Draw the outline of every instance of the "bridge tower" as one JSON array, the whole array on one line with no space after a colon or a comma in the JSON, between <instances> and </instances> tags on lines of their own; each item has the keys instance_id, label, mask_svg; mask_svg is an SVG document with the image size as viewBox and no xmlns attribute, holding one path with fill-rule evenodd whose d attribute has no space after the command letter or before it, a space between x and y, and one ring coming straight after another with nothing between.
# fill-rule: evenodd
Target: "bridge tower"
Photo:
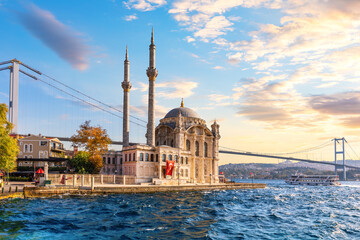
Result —
<instances>
[{"instance_id":1,"label":"bridge tower","mask_svg":"<svg viewBox=\"0 0 360 240\"><path fill-rule=\"evenodd\" d=\"M347 142L345 138L344 137L342 138L335 138L333 139L334 143L335 157L335 165L337 162L337 157L340 153L342 155L343 165L343 178L344 182L346 179L346 175L345 158L345 142ZM341 144L341 149L339 150L337 150L337 144ZM335 166L335 175L337 175L337 166Z\"/></svg>"}]
</instances>

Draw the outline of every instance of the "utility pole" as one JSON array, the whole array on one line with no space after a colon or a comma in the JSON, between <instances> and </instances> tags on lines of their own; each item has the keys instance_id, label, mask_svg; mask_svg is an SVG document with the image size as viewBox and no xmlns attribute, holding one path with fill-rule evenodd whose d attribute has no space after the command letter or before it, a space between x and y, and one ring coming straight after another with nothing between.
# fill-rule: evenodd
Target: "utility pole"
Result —
<instances>
[{"instance_id":1,"label":"utility pole","mask_svg":"<svg viewBox=\"0 0 360 240\"><path fill-rule=\"evenodd\" d=\"M345 138L344 137L342 138L337 138L331 139L334 141L335 159L335 164L338 164L337 163L337 155L340 154L342 155L343 165L343 180L346 181L346 175L345 158L345 142L347 142ZM341 144L342 145L341 151L340 149L338 152L337 148L337 144ZM335 165L335 175L337 175L337 166ZM341 140L341 143L340 142Z\"/></svg>"}]
</instances>

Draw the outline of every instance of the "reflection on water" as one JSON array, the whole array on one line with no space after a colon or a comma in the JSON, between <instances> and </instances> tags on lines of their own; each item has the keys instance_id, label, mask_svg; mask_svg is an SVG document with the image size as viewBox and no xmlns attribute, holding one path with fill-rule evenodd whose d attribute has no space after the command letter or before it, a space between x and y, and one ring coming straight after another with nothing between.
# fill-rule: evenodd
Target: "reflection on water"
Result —
<instances>
[{"instance_id":1,"label":"reflection on water","mask_svg":"<svg viewBox=\"0 0 360 240\"><path fill-rule=\"evenodd\" d=\"M328 239L344 238L349 239L355 239L360 237L360 209L358 187L359 183L349 183L340 187L313 187L285 185L282 181L269 181L266 189L201 192L114 195L102 196L63 197L48 199L18 200L7 200L0 202L0 238L19 239L38 239L42 238L63 239L196 239L315 239L321 238Z\"/></svg>"}]
</instances>

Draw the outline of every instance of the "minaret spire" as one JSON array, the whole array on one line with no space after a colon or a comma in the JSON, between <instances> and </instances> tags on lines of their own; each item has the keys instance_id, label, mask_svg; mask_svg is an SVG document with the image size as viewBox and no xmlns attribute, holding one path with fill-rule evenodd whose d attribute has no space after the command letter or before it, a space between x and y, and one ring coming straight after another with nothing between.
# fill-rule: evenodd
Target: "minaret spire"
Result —
<instances>
[{"instance_id":1,"label":"minaret spire","mask_svg":"<svg viewBox=\"0 0 360 240\"><path fill-rule=\"evenodd\" d=\"M151 43L149 47L149 66L146 72L149 79L149 86L148 107L148 120L146 137L147 139L147 145L151 146L155 146L155 105L154 107L155 101L155 80L158 74L158 72L156 68L155 67L155 46L154 41L153 30L152 28L151 39Z\"/></svg>"},{"instance_id":2,"label":"minaret spire","mask_svg":"<svg viewBox=\"0 0 360 240\"><path fill-rule=\"evenodd\" d=\"M154 34L153 29L152 27L151 40L151 44L154 45Z\"/></svg>"},{"instance_id":3,"label":"minaret spire","mask_svg":"<svg viewBox=\"0 0 360 240\"><path fill-rule=\"evenodd\" d=\"M126 46L126 52L125 61L128 61L128 46Z\"/></svg>"},{"instance_id":4,"label":"minaret spire","mask_svg":"<svg viewBox=\"0 0 360 240\"><path fill-rule=\"evenodd\" d=\"M124 80L122 83L122 87L124 91L123 110L123 145L124 147L129 146L129 91L131 88L131 84L129 80L129 67L128 52L128 48L126 45L126 52L124 64Z\"/></svg>"}]
</instances>

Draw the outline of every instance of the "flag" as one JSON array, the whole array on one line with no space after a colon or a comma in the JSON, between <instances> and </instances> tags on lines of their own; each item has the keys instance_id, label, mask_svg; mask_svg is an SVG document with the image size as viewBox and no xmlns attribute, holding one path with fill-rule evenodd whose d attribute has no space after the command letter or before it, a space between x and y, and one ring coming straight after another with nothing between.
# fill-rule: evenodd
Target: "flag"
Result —
<instances>
[{"instance_id":1,"label":"flag","mask_svg":"<svg viewBox=\"0 0 360 240\"><path fill-rule=\"evenodd\" d=\"M173 161L167 160L166 163L166 176L169 176L167 175L171 176L172 174L175 162L173 159Z\"/></svg>"}]
</instances>

